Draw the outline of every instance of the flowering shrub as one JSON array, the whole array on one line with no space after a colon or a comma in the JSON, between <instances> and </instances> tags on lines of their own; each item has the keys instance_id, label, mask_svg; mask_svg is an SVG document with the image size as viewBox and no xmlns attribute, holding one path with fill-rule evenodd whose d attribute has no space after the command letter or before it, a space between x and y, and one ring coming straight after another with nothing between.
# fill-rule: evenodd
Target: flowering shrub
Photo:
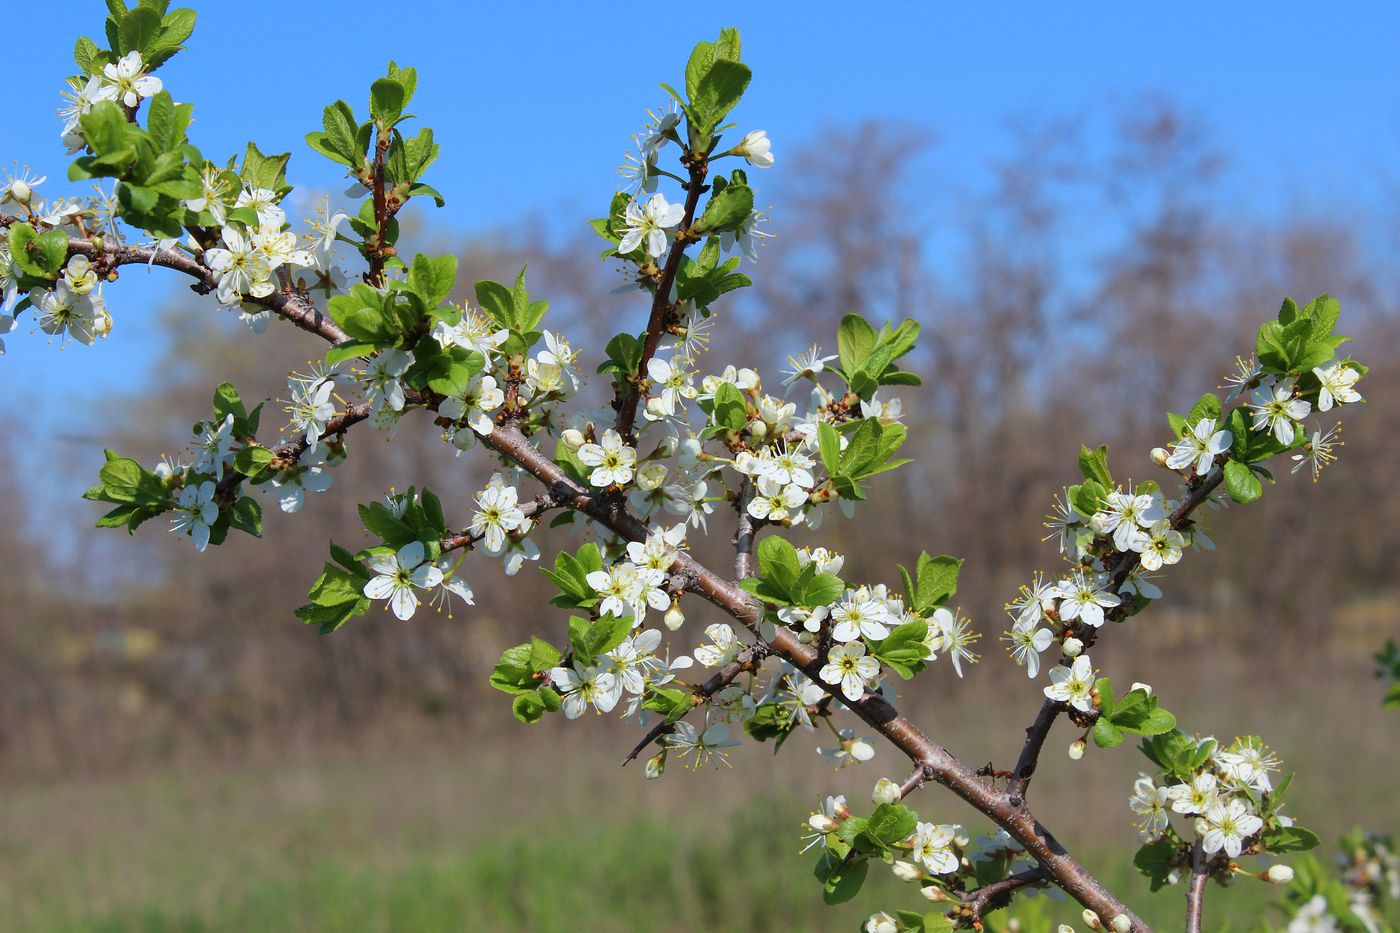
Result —
<instances>
[{"instance_id":1,"label":"flowering shrub","mask_svg":"<svg viewBox=\"0 0 1400 933\"><path fill-rule=\"evenodd\" d=\"M334 213L327 202L299 233L286 212L288 153L266 155L251 141L241 158L211 162L188 138L193 105L177 102L155 73L192 33L196 14L153 0L129 8L112 0L103 46L80 38L61 137L74 156L69 179L98 181L98 198L44 200L38 179L17 175L3 188L0 333L27 319L53 338L92 345L115 325L105 294L126 264L169 267L260 334L277 318L326 340L325 361L289 379L280 434L226 382L214 390L211 413L195 426L190 456L149 467L111 451L88 498L111 507L97 524L134 530L157 517L201 551L237 532L259 536L264 492L286 513L331 488L352 432L433 429L459 453L478 451L499 469L463 510L418 487L358 507L373 544L356 551L336 545L297 616L328 634L371 610L412 621L423 604L474 603L467 578L493 557L513 576L534 561L553 586L561 620L503 654L490 679L522 722L616 711L645 730L627 760L645 756L644 775L720 763L744 742L783 744L798 729L829 728L839 767L872 760L876 734L910 760L908 777L877 780L868 807L833 795L807 821L822 897L834 903L855 897L872 866L887 865L924 907L872 915L867 931L976 928L1023 889L1057 886L1082 905L1091 929L1147 930L1146 924L1060 845L1027 798L1048 733L1063 718L1075 729L1071 758L1137 737L1151 766L1133 785L1130 804L1143 840L1133 862L1156 886L1185 883L1188 929L1200 929L1205 885L1246 874L1291 887L1294 922L1377 924L1376 899L1395 896L1394 857L1383 839L1357 837L1342 879L1291 868L1283 859L1318 842L1283 811L1288 782L1277 755L1254 735L1223 741L1184 732L1150 685L1117 686L1092 660L1098 641L1163 597L1157 578L1210 549L1201 508L1258 500L1276 459L1317 476L1336 454L1335 433L1308 420L1363 400L1357 386L1367 367L1344 353L1337 300L1284 301L1220 396L1208 392L1168 422L1148 464L1156 479L1114 477L1104 447L1079 449L1080 481L1061 490L1047 523L1065 565L1033 575L1008 604L1007 651L1044 693L1012 767L971 769L898 711L898 685L941 666L962 678L980 633L955 602L961 560L921 553L894 585L846 579L843 555L787 540L791 529L819 530L833 511L852 518L886 473L905 465L902 392L922 382L900 364L921 337L915 320L874 324L852 314L836 324L834 355L813 347L793 357L779 387L753 370L706 358L714 307L751 283L743 269L768 236L749 175L779 164L762 129L739 135L728 122L752 79L734 29L697 45L667 106L652 114L621 169L625 182L591 226L649 308L642 331L621 330L592 359L549 324L548 303L530 295L523 269L513 283L475 282L473 305L454 304L455 257L398 254L398 214L412 198L445 199L424 179L440 153L430 128L407 136L417 73L392 62L370 89L367 111L336 100L306 144L345 169L357 207ZM909 796L928 781L945 786L996 825L995 834L972 843L963 828L914 811ZM702 565L689 547L713 528L734 541L733 568ZM544 561L532 532L545 520L579 529L578 543ZM611 380L611 402L596 411L574 405L588 367ZM706 603L725 617L696 634L685 622Z\"/></svg>"}]
</instances>

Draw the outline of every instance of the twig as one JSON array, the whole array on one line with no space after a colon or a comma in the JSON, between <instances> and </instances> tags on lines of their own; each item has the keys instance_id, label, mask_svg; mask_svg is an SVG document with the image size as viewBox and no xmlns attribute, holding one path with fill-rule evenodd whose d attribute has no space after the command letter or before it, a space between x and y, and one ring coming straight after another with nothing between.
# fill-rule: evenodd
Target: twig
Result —
<instances>
[{"instance_id":1,"label":"twig","mask_svg":"<svg viewBox=\"0 0 1400 933\"><path fill-rule=\"evenodd\" d=\"M768 653L768 647L760 642L746 649L732 662L719 670L701 685L693 688L695 697L692 709L702 706L746 671L756 670ZM663 736L674 731L675 722L668 722L664 720L653 727L622 761L623 766L636 759L645 748Z\"/></svg>"},{"instance_id":2,"label":"twig","mask_svg":"<svg viewBox=\"0 0 1400 933\"><path fill-rule=\"evenodd\" d=\"M1058 715L1066 708L1064 704L1047 699L1042 704L1033 723L1026 730L1027 736L1013 771L1014 776L1007 790L1018 800L1023 800L1037 765L1045 740ZM1223 466L1215 466L1188 494L1168 518L1175 531L1187 526L1194 511L1207 500L1223 480ZM1140 554L1130 552L1121 555L1111 570L1110 591L1117 594L1140 561ZM1111 622L1122 617L1122 608L1111 609L1105 616Z\"/></svg>"},{"instance_id":3,"label":"twig","mask_svg":"<svg viewBox=\"0 0 1400 933\"><path fill-rule=\"evenodd\" d=\"M196 280L192 288L203 295L212 292L219 282L212 272L194 257L176 248L161 250L150 247L104 245L99 247L90 239L68 237L68 253L85 255L91 260L99 274L127 265L154 265L178 271ZM295 292L279 292L260 298L245 295L242 301L265 307L302 329L321 337L333 345L347 342L350 338L336 323ZM0 213L0 227L7 227L22 219L12 215Z\"/></svg>"},{"instance_id":4,"label":"twig","mask_svg":"<svg viewBox=\"0 0 1400 933\"><path fill-rule=\"evenodd\" d=\"M986 914L1009 905L1013 893L1025 887L1045 884L1050 880L1042 868L1036 866L1011 875L1004 879L985 885L966 895L958 912L966 916L975 923L979 923Z\"/></svg>"},{"instance_id":5,"label":"twig","mask_svg":"<svg viewBox=\"0 0 1400 933\"><path fill-rule=\"evenodd\" d=\"M706 188L703 182L709 169L704 155L691 153L682 159L689 172L690 180L686 188L683 216L657 282L637 373L630 379L626 393L618 399L618 415L616 430L626 440L630 439L635 422L642 383L646 377L648 363L655 353L667 324L667 317L673 310L670 295L685 249L689 242L688 236L700 196Z\"/></svg>"},{"instance_id":6,"label":"twig","mask_svg":"<svg viewBox=\"0 0 1400 933\"><path fill-rule=\"evenodd\" d=\"M754 575L754 553L757 525L746 509L754 497L754 483L747 475L742 481L735 505L737 512L737 523L734 544L736 550L735 573L736 582L746 579Z\"/></svg>"},{"instance_id":7,"label":"twig","mask_svg":"<svg viewBox=\"0 0 1400 933\"><path fill-rule=\"evenodd\" d=\"M1205 854L1201 843L1199 839L1193 844L1191 856L1191 878L1186 894L1187 911L1185 929L1186 933L1201 933L1204 893L1208 875Z\"/></svg>"}]
</instances>

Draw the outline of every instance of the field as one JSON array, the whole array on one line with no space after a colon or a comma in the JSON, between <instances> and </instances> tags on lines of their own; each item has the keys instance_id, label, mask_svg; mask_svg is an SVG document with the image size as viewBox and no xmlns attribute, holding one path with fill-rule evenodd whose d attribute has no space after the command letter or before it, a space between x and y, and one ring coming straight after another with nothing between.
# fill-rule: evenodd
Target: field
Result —
<instances>
[{"instance_id":1,"label":"field","mask_svg":"<svg viewBox=\"0 0 1400 933\"><path fill-rule=\"evenodd\" d=\"M883 748L871 764L834 773L813 764L809 740L797 739L776 759L753 745L739 750L733 771L669 772L660 782L646 783L635 766L620 770L619 731L594 722L567 728L556 722L482 738L398 729L353 748L309 751L273 759L205 764L143 775L8 788L0 824L0 929L40 932L222 931L663 930L853 930L875 908L917 907L918 897L880 870L853 904L825 909L810 874L812 856L797 857L801 822L819 793L837 791L862 799L877 776L903 774L892 754ZM1246 690L1235 684L1228 704L1212 703L1207 682L1200 697L1172 704L1184 718L1228 736L1245 723L1273 722L1270 739L1299 774L1290 809L1329 840L1355 822L1392 830L1398 821L1392 781L1400 762L1394 716L1378 709L1369 680L1332 670L1328 690L1296 690L1281 677ZM1033 794L1048 825L1153 922L1168 930L1180 924L1180 890L1152 895L1116 853L1133 843L1125 799L1140 756L1127 747L1073 764L1062 754L1071 734L1057 730ZM1278 891L1248 880L1209 896L1206 928L1258 929ZM944 741L976 762L992 755L979 722L954 721L946 707L924 700L924 721L944 723ZM973 677L960 701L990 717L995 693L1031 689ZM933 788L910 802L942 821L968 818L960 804ZM1079 922L1072 904L1038 899L1056 921Z\"/></svg>"}]
</instances>

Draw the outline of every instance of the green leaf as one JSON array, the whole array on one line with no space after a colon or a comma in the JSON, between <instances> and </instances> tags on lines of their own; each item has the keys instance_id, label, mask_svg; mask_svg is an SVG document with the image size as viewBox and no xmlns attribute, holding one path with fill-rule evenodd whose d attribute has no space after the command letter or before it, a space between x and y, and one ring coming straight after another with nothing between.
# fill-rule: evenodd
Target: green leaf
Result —
<instances>
[{"instance_id":1,"label":"green leaf","mask_svg":"<svg viewBox=\"0 0 1400 933\"><path fill-rule=\"evenodd\" d=\"M1193 406L1186 417L1186 421L1188 430L1194 430L1195 426L1203 419L1208 419L1214 424L1218 424L1222 411L1220 399L1212 393L1205 393Z\"/></svg>"},{"instance_id":2,"label":"green leaf","mask_svg":"<svg viewBox=\"0 0 1400 933\"><path fill-rule=\"evenodd\" d=\"M1276 853L1310 850L1318 845L1320 840L1316 834L1304 828L1295 825L1290 827L1280 826L1265 831L1260 839L1269 851Z\"/></svg>"},{"instance_id":3,"label":"green leaf","mask_svg":"<svg viewBox=\"0 0 1400 933\"><path fill-rule=\"evenodd\" d=\"M516 696L512 702L512 711L516 718L525 723L532 724L542 718L547 709L545 701L540 690L530 690Z\"/></svg>"},{"instance_id":4,"label":"green leaf","mask_svg":"<svg viewBox=\"0 0 1400 933\"><path fill-rule=\"evenodd\" d=\"M183 48L183 44L192 34L196 21L196 12L188 8L178 8L167 13L161 18L159 30L154 39L148 43L144 57L149 69L154 70Z\"/></svg>"},{"instance_id":5,"label":"green leaf","mask_svg":"<svg viewBox=\"0 0 1400 933\"><path fill-rule=\"evenodd\" d=\"M261 507L257 500L249 496L242 496L238 500L229 514L230 527L240 530L254 537L261 537L261 522L262 516Z\"/></svg>"},{"instance_id":6,"label":"green leaf","mask_svg":"<svg viewBox=\"0 0 1400 933\"><path fill-rule=\"evenodd\" d=\"M431 258L421 254L416 254L407 278L409 286L423 301L427 308L432 309L443 303L451 293L454 284L457 267L457 257L451 254Z\"/></svg>"},{"instance_id":7,"label":"green leaf","mask_svg":"<svg viewBox=\"0 0 1400 933\"><path fill-rule=\"evenodd\" d=\"M901 624L892 630L886 638L873 644L872 655L890 667L904 679L912 677L927 655L928 650L924 642L928 629L928 623L920 618Z\"/></svg>"},{"instance_id":8,"label":"green leaf","mask_svg":"<svg viewBox=\"0 0 1400 933\"><path fill-rule=\"evenodd\" d=\"M252 446L238 451L235 455L233 465L236 470L246 476L254 476L263 471L275 458L274 452L266 447Z\"/></svg>"},{"instance_id":9,"label":"green leaf","mask_svg":"<svg viewBox=\"0 0 1400 933\"><path fill-rule=\"evenodd\" d=\"M825 422L819 422L817 432L820 455L823 463L830 475L836 473L840 455L840 442L839 435L833 426Z\"/></svg>"},{"instance_id":10,"label":"green leaf","mask_svg":"<svg viewBox=\"0 0 1400 933\"><path fill-rule=\"evenodd\" d=\"M915 611L924 614L945 603L956 593L958 576L964 560L947 555L934 557L922 552L916 565L916 585L912 598Z\"/></svg>"},{"instance_id":11,"label":"green leaf","mask_svg":"<svg viewBox=\"0 0 1400 933\"><path fill-rule=\"evenodd\" d=\"M1225 462L1224 470L1224 480L1230 496L1237 503L1246 504L1259 498L1262 494L1262 484L1258 478L1245 463L1232 459Z\"/></svg>"},{"instance_id":12,"label":"green leaf","mask_svg":"<svg viewBox=\"0 0 1400 933\"><path fill-rule=\"evenodd\" d=\"M390 77L375 79L371 86L370 107L371 118L380 126L381 131L393 126L400 119L407 96L407 90L400 80Z\"/></svg>"},{"instance_id":13,"label":"green leaf","mask_svg":"<svg viewBox=\"0 0 1400 933\"><path fill-rule=\"evenodd\" d=\"M1096 745L1101 748L1111 748L1121 744L1125 736L1124 731L1102 717L1095 722L1093 729L1093 737Z\"/></svg>"},{"instance_id":14,"label":"green leaf","mask_svg":"<svg viewBox=\"0 0 1400 933\"><path fill-rule=\"evenodd\" d=\"M357 283L347 294L335 295L328 300L327 310L332 319L355 340L378 347L389 346L397 340L398 320L386 312L383 296L365 283Z\"/></svg>"},{"instance_id":15,"label":"green leaf","mask_svg":"<svg viewBox=\"0 0 1400 933\"><path fill-rule=\"evenodd\" d=\"M145 55L148 46L155 37L161 26L161 16L155 10L145 7L138 7L129 11L121 18L118 28L118 44L114 50L119 57L131 51L138 51Z\"/></svg>"},{"instance_id":16,"label":"green leaf","mask_svg":"<svg viewBox=\"0 0 1400 933\"><path fill-rule=\"evenodd\" d=\"M632 617L619 617L608 614L593 622L581 617L571 617L569 621L569 634L575 663L585 667L595 664L607 652L618 646L632 630Z\"/></svg>"},{"instance_id":17,"label":"green leaf","mask_svg":"<svg viewBox=\"0 0 1400 933\"><path fill-rule=\"evenodd\" d=\"M642 708L660 713L668 724L678 721L694 707L694 695L682 690L673 688L649 688L643 701Z\"/></svg>"},{"instance_id":18,"label":"green leaf","mask_svg":"<svg viewBox=\"0 0 1400 933\"><path fill-rule=\"evenodd\" d=\"M851 900L859 891L865 880L868 870L868 863L864 858L846 862L828 849L823 851L814 872L815 876L823 885L823 899L829 906Z\"/></svg>"},{"instance_id":19,"label":"green leaf","mask_svg":"<svg viewBox=\"0 0 1400 933\"><path fill-rule=\"evenodd\" d=\"M1171 871L1180 861L1180 852L1178 846L1166 841L1158 841L1142 846L1134 856L1134 864L1138 871L1151 880L1151 890L1155 892L1166 885Z\"/></svg>"},{"instance_id":20,"label":"green leaf","mask_svg":"<svg viewBox=\"0 0 1400 933\"><path fill-rule=\"evenodd\" d=\"M97 75L101 70L104 63L103 53L93 41L86 37L81 37L75 42L74 57L76 63L85 75L92 76Z\"/></svg>"},{"instance_id":21,"label":"green leaf","mask_svg":"<svg viewBox=\"0 0 1400 933\"><path fill-rule=\"evenodd\" d=\"M1078 465L1085 479L1097 481L1107 488L1112 488L1113 482L1107 466L1107 445L1102 445L1092 450L1081 444L1078 456Z\"/></svg>"},{"instance_id":22,"label":"green leaf","mask_svg":"<svg viewBox=\"0 0 1400 933\"><path fill-rule=\"evenodd\" d=\"M359 124L350 105L343 100L337 100L334 104L326 106L323 111L323 125L329 145L339 154L345 157L344 162L353 167L358 167L363 159L364 151L358 144Z\"/></svg>"},{"instance_id":23,"label":"green leaf","mask_svg":"<svg viewBox=\"0 0 1400 933\"><path fill-rule=\"evenodd\" d=\"M752 71L741 62L718 58L702 76L691 99L691 107L702 122L701 135L709 135L740 100L752 77ZM710 140L702 139L700 144L707 144Z\"/></svg>"},{"instance_id":24,"label":"green leaf","mask_svg":"<svg viewBox=\"0 0 1400 933\"><path fill-rule=\"evenodd\" d=\"M713 420L716 425L735 431L742 430L747 423L747 408L742 394L738 388L731 383L725 382L718 387L714 397Z\"/></svg>"},{"instance_id":25,"label":"green leaf","mask_svg":"<svg viewBox=\"0 0 1400 933\"><path fill-rule=\"evenodd\" d=\"M707 203L706 208L694 229L697 234L706 235L735 231L749 219L753 211L754 198L752 189L745 185L735 185L731 184L712 196Z\"/></svg>"},{"instance_id":26,"label":"green leaf","mask_svg":"<svg viewBox=\"0 0 1400 933\"><path fill-rule=\"evenodd\" d=\"M862 370L866 361L874 349L877 339L874 329L860 315L848 314L841 321L838 330L838 352L842 368L848 377Z\"/></svg>"},{"instance_id":27,"label":"green leaf","mask_svg":"<svg viewBox=\"0 0 1400 933\"><path fill-rule=\"evenodd\" d=\"M403 520L396 516L381 502L374 502L357 506L357 511L366 530L378 537L389 547L397 549L418 539L414 532Z\"/></svg>"},{"instance_id":28,"label":"green leaf","mask_svg":"<svg viewBox=\"0 0 1400 933\"><path fill-rule=\"evenodd\" d=\"M263 188L279 192L286 190L285 179L286 166L290 158L290 152L270 155L263 155L256 144L250 141L245 151L244 159L239 173L242 181L250 187Z\"/></svg>"}]
</instances>

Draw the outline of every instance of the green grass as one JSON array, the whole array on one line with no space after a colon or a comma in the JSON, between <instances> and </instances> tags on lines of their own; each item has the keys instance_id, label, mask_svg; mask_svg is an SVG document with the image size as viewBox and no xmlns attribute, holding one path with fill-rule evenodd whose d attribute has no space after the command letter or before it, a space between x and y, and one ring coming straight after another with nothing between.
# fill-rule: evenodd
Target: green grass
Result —
<instances>
[{"instance_id":1,"label":"green grass","mask_svg":"<svg viewBox=\"0 0 1400 933\"><path fill-rule=\"evenodd\" d=\"M754 788L754 775L672 774L661 784L644 784L633 773L578 768L559 794L539 793L546 776L517 772L514 781L498 781L500 761L397 755L366 762L336 760L284 770L234 769L27 791L13 796L9 831L0 847L0 929L53 933L198 933L480 930L854 930L874 909L927 907L917 894L877 867L857 901L828 909L811 874L814 855L796 856L807 797ZM1210 928L1251 926L1278 892L1253 881L1211 895ZM1164 929L1180 924L1180 890L1150 896L1129 866L1109 866L1104 880ZM1045 900L1025 914L1027 933L1052 927L1037 918L1077 922L1074 904ZM834 784L864 783L866 773L844 772ZM1101 866L1106 851L1083 854Z\"/></svg>"},{"instance_id":2,"label":"green grass","mask_svg":"<svg viewBox=\"0 0 1400 933\"><path fill-rule=\"evenodd\" d=\"M615 722L549 722L478 738L453 729L390 745L366 740L353 749L161 770L151 773L5 788L0 806L0 933L326 933L501 930L568 931L856 930L873 911L926 907L917 893L877 865L854 902L827 909L812 873L815 855L798 856L803 820L821 793L845 793L859 809L876 777L903 776L905 765L886 748L869 764L834 773L810 749L820 739L795 738L776 759L755 745L737 750L732 771L670 772L654 783L616 765L625 746ZM1302 695L1281 678L1246 681L1252 688L1217 700L1223 676L1201 687L1183 682L1172 705L1187 725L1227 736L1259 724L1297 776L1288 809L1328 844L1355 823L1392 833L1400 822L1393 777L1400 769L1395 713L1380 710L1368 680L1344 676L1318 696ZM1126 799L1143 758L1127 745L1072 764L1063 752L1073 736L1064 728L1053 734L1031 793L1037 814L1105 884L1160 930L1182 927L1182 889L1152 894L1127 860L1135 846ZM1008 752L1004 705L1035 685L967 682L957 717L929 695L915 713L968 761L1002 760ZM1280 890L1249 879L1207 895L1206 930L1254 930L1271 917ZM1017 903L1024 933L1049 933L1052 920L1085 928L1073 903L1042 898ZM972 835L988 830L987 822L935 787L909 801L928 820L966 823Z\"/></svg>"}]
</instances>

